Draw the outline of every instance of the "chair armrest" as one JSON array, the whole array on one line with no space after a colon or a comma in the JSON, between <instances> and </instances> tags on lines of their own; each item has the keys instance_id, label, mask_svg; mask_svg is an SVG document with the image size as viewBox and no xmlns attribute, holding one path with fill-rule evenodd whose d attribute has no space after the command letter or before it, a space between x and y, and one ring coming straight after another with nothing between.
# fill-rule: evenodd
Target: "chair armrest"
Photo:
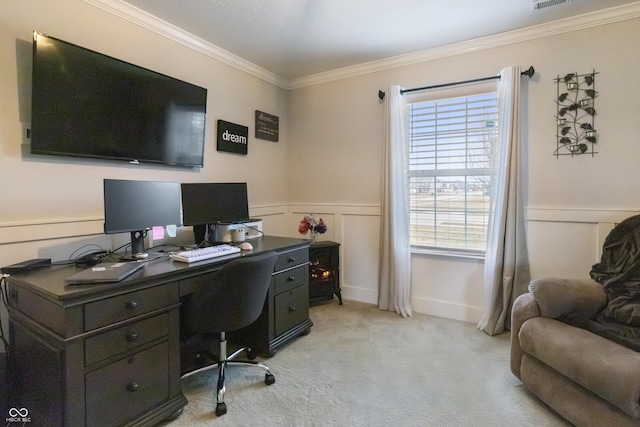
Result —
<instances>
[{"instance_id":1,"label":"chair armrest","mask_svg":"<svg viewBox=\"0 0 640 427\"><path fill-rule=\"evenodd\" d=\"M590 279L539 278L531 281L529 285L529 291L535 300L539 308L541 316L549 318L556 318L570 314L577 315L589 318L593 318L599 311L603 309L607 302L607 297L602 285Z\"/></svg>"},{"instance_id":2,"label":"chair armrest","mask_svg":"<svg viewBox=\"0 0 640 427\"><path fill-rule=\"evenodd\" d=\"M540 317L540 310L533 296L529 292L519 296L514 302L511 315L510 360L510 365L512 373L521 380L521 363L524 352L520 346L519 335L520 330L525 321L531 318Z\"/></svg>"},{"instance_id":3,"label":"chair armrest","mask_svg":"<svg viewBox=\"0 0 640 427\"><path fill-rule=\"evenodd\" d=\"M519 342L519 333L522 326L527 320L536 317L557 318L565 315L572 314L593 318L607 303L607 297L602 285L590 279L539 278L531 281L529 285L529 293L522 294L514 302L511 315L511 343L510 364L512 373L521 379L520 372L522 357L524 353Z\"/></svg>"}]
</instances>

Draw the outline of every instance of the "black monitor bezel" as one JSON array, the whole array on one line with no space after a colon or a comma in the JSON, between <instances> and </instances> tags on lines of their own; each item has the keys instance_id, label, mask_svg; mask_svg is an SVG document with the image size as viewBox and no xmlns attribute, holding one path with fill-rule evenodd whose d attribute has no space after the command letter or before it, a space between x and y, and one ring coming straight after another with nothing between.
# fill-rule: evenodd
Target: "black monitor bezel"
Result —
<instances>
[{"instance_id":1,"label":"black monitor bezel","mask_svg":"<svg viewBox=\"0 0 640 427\"><path fill-rule=\"evenodd\" d=\"M246 182L208 182L204 183L181 183L183 225L192 226L241 221L249 219L248 196L248 187ZM235 204L230 209L230 203ZM194 208L198 209L197 213Z\"/></svg>"},{"instance_id":2,"label":"black monitor bezel","mask_svg":"<svg viewBox=\"0 0 640 427\"><path fill-rule=\"evenodd\" d=\"M30 143L31 154L93 159L126 161L132 164L146 164L201 168L204 164L207 89L197 85L34 31L33 50Z\"/></svg>"},{"instance_id":3,"label":"black monitor bezel","mask_svg":"<svg viewBox=\"0 0 640 427\"><path fill-rule=\"evenodd\" d=\"M144 237L147 231L154 227L171 225L180 226L181 222L180 210L181 206L181 188L179 182L112 179L103 179L104 234L131 233L132 253L144 252Z\"/></svg>"}]
</instances>

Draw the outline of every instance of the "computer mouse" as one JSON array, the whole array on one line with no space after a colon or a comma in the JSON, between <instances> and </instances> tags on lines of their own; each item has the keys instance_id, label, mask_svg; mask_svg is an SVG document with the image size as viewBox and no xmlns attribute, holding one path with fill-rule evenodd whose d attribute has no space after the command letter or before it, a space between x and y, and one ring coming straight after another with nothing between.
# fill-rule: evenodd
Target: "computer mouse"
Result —
<instances>
[{"instance_id":1,"label":"computer mouse","mask_svg":"<svg viewBox=\"0 0 640 427\"><path fill-rule=\"evenodd\" d=\"M247 242L244 242L239 245L239 248L244 251L249 251L253 249L253 247L251 243Z\"/></svg>"}]
</instances>

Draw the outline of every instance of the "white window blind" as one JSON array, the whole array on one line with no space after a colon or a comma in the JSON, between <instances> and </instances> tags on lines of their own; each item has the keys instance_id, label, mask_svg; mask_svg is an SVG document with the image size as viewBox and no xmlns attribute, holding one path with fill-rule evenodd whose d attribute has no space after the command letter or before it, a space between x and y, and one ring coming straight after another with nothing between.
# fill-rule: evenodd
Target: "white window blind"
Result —
<instances>
[{"instance_id":1,"label":"white window blind","mask_svg":"<svg viewBox=\"0 0 640 427\"><path fill-rule=\"evenodd\" d=\"M409 145L410 237L411 245L464 252L483 252L485 248L489 201L488 191L491 172L491 162L493 142L497 132L497 95L494 89L490 92L483 93L413 102L409 104Z\"/></svg>"}]
</instances>

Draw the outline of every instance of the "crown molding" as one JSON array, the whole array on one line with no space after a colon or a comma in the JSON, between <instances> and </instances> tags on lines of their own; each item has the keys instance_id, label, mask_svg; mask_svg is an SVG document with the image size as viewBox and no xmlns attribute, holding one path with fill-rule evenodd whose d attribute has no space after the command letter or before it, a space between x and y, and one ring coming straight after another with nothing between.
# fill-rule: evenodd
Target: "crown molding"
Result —
<instances>
[{"instance_id":1,"label":"crown molding","mask_svg":"<svg viewBox=\"0 0 640 427\"><path fill-rule=\"evenodd\" d=\"M454 56L552 36L560 34L618 22L640 17L640 1L631 4L612 8L511 31L484 37L401 55L321 73L290 80L285 89L289 90L362 75L377 72Z\"/></svg>"},{"instance_id":2,"label":"crown molding","mask_svg":"<svg viewBox=\"0 0 640 427\"><path fill-rule=\"evenodd\" d=\"M121 0L82 0L87 3L106 11L112 14L174 41L253 76L282 88L286 88L288 83L286 79L275 74L221 48L152 15Z\"/></svg>"},{"instance_id":3,"label":"crown molding","mask_svg":"<svg viewBox=\"0 0 640 427\"><path fill-rule=\"evenodd\" d=\"M498 34L388 58L289 80L252 63L217 46L187 32L121 0L83 0L85 2L156 33L283 89L289 90L401 67L444 58L552 36L565 33L623 21L640 17L640 1L630 4L612 8Z\"/></svg>"}]
</instances>

